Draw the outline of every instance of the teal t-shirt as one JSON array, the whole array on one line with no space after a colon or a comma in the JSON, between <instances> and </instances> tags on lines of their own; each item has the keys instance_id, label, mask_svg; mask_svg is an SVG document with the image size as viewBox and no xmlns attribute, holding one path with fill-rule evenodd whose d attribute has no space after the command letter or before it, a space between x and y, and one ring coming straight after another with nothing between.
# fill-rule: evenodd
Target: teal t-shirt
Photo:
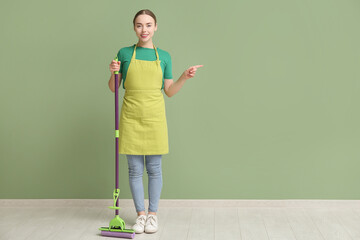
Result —
<instances>
[{"instance_id":1,"label":"teal t-shirt","mask_svg":"<svg viewBox=\"0 0 360 240\"><path fill-rule=\"evenodd\" d=\"M119 50L117 54L118 60L121 61L120 68L120 73L122 73L123 85L123 89L125 89L124 84L126 80L127 71L134 51L135 44L128 47L124 47ZM163 72L162 89L164 88L164 79L173 79L172 70L172 65L171 58L170 54L166 51L156 47L159 55L160 64ZM154 48L147 48L136 46L136 59L143 60L152 61L156 61L156 53Z\"/></svg>"}]
</instances>

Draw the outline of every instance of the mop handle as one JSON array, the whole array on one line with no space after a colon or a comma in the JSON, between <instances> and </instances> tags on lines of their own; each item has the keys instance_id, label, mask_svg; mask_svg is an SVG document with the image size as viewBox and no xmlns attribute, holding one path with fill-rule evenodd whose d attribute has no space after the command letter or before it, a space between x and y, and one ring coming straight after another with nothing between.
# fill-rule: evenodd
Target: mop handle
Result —
<instances>
[{"instance_id":1,"label":"mop handle","mask_svg":"<svg viewBox=\"0 0 360 240\"><path fill-rule=\"evenodd\" d=\"M119 189L118 182L119 184L119 169L118 171L119 165L119 140L119 115L118 96L118 84L119 80L118 77L119 71L114 71L115 77L115 154L116 158L115 163L115 190ZM116 207L118 207L119 206L118 201L118 199L116 199ZM115 210L115 215L118 215L118 209ZM116 56L114 60L117 62L118 62L118 57Z\"/></svg>"}]
</instances>

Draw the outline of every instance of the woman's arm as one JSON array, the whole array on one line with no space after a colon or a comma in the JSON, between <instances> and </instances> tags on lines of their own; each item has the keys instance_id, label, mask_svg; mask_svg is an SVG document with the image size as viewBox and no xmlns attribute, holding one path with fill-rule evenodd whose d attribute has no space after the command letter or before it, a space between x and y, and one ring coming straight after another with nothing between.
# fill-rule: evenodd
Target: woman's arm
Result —
<instances>
[{"instance_id":1,"label":"woman's arm","mask_svg":"<svg viewBox=\"0 0 360 240\"><path fill-rule=\"evenodd\" d=\"M108 85L111 91L114 92L115 92L115 74L113 73L111 73L111 76L109 80ZM118 76L118 88L119 88L121 81L122 77L122 73L119 73Z\"/></svg>"},{"instance_id":2,"label":"woman's arm","mask_svg":"<svg viewBox=\"0 0 360 240\"><path fill-rule=\"evenodd\" d=\"M177 80L174 84L173 79L164 79L164 88L165 94L169 97L171 97L177 93L182 87L186 81L188 79L194 77L194 76L196 72L197 68L204 66L202 65L197 65L195 66L190 67L186 70L185 70L178 80Z\"/></svg>"},{"instance_id":3,"label":"woman's arm","mask_svg":"<svg viewBox=\"0 0 360 240\"><path fill-rule=\"evenodd\" d=\"M165 94L169 97L171 97L177 93L182 87L186 81L186 78L182 75L174 84L173 79L164 79L164 88Z\"/></svg>"},{"instance_id":4,"label":"woman's arm","mask_svg":"<svg viewBox=\"0 0 360 240\"><path fill-rule=\"evenodd\" d=\"M112 92L115 92L115 76L114 72L120 70L120 67L121 61L117 61L113 60L112 61L109 65L110 70L111 74L108 84L109 87ZM118 75L118 85L117 87L119 88L121 81L122 77L122 73L119 72Z\"/></svg>"}]
</instances>

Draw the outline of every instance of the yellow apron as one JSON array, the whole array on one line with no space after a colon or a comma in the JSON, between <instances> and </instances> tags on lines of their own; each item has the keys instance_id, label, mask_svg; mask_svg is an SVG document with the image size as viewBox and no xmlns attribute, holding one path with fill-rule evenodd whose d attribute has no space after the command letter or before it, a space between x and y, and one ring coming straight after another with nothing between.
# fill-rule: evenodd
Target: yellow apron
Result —
<instances>
[{"instance_id":1,"label":"yellow apron","mask_svg":"<svg viewBox=\"0 0 360 240\"><path fill-rule=\"evenodd\" d=\"M162 79L163 73L160 64L159 56L156 47L154 46L157 58L155 61L149 61L136 59L136 44L134 50L128 69L126 79L124 83L125 91L120 117L119 132L119 154L144 155L160 155L169 153L168 140L168 133L164 98L161 90L162 86Z\"/></svg>"}]
</instances>

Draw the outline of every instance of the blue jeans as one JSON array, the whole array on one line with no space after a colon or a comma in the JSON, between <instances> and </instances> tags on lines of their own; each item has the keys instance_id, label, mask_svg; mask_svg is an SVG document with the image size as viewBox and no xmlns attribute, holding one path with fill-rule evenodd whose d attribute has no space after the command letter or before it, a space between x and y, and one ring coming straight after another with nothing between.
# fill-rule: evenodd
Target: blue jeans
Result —
<instances>
[{"instance_id":1,"label":"blue jeans","mask_svg":"<svg viewBox=\"0 0 360 240\"><path fill-rule=\"evenodd\" d=\"M162 186L162 178L161 161L162 155L125 155L127 156L129 173L129 182L132 194L135 207L137 212L145 211L144 200L143 174L144 168L144 156L145 156L146 168L148 176L148 185L149 201L149 205L148 212L157 212L158 207L158 203L160 198Z\"/></svg>"}]
</instances>

